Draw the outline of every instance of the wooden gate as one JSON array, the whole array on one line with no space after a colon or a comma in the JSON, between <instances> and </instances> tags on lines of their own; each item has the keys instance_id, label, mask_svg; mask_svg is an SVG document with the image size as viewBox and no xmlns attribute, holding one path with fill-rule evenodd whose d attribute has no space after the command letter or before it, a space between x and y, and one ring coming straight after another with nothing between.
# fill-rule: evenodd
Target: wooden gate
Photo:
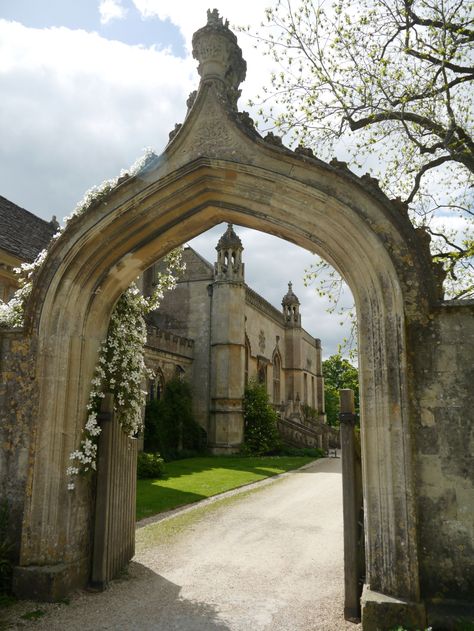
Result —
<instances>
[{"instance_id":1,"label":"wooden gate","mask_svg":"<svg viewBox=\"0 0 474 631\"><path fill-rule=\"evenodd\" d=\"M103 401L101 412L98 419L102 429L99 439L97 466L97 484L91 582L91 586L98 589L104 589L110 580L117 577L134 555L135 549L136 492L137 440L130 437L123 432L113 412L113 397L109 393Z\"/></svg>"},{"instance_id":2,"label":"wooden gate","mask_svg":"<svg viewBox=\"0 0 474 631\"><path fill-rule=\"evenodd\" d=\"M365 554L362 479L360 439L355 430L355 423L354 392L349 389L342 389L340 393L340 422L343 489L344 548L344 573L345 591L344 614L345 619L355 622L361 619L360 601L365 575Z\"/></svg>"}]
</instances>

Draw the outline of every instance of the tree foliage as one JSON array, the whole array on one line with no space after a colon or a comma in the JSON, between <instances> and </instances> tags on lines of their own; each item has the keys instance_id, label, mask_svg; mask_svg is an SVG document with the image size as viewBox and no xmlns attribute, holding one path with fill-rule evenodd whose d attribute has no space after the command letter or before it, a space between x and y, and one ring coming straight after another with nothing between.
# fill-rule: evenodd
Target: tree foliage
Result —
<instances>
[{"instance_id":1,"label":"tree foliage","mask_svg":"<svg viewBox=\"0 0 474 631\"><path fill-rule=\"evenodd\" d=\"M252 380L251 380L245 389L243 402L244 424L244 442L242 448L242 452L258 455L263 455L276 449L279 445L280 441L277 426L277 413L269 402L269 398L264 385Z\"/></svg>"},{"instance_id":2,"label":"tree foliage","mask_svg":"<svg viewBox=\"0 0 474 631\"><path fill-rule=\"evenodd\" d=\"M472 45L474 38L473 2L463 0L279 0L266 13L266 20L257 36L282 69L272 75L271 85L260 98L262 115L297 142L313 148L324 158L329 158L334 150L348 154L352 168L367 168L380 178L381 186L390 197L401 197L409 206L412 220L432 234L432 255L444 264L448 276L446 288L449 297L472 297L474 293L474 244L472 192L474 161L472 83L474 76Z\"/></svg>"},{"instance_id":3,"label":"tree foliage","mask_svg":"<svg viewBox=\"0 0 474 631\"><path fill-rule=\"evenodd\" d=\"M323 361L322 364L325 388L325 405L328 425L335 426L339 425L339 414L340 410L339 401L339 390L344 389L352 389L354 393L356 415L359 415L359 390L358 371L348 360L343 358L340 354L336 354Z\"/></svg>"}]
</instances>

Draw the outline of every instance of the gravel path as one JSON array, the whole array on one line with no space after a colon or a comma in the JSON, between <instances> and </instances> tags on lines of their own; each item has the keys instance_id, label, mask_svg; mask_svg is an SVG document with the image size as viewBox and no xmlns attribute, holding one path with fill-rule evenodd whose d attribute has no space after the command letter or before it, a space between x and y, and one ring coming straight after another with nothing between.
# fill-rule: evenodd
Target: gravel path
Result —
<instances>
[{"instance_id":1,"label":"gravel path","mask_svg":"<svg viewBox=\"0 0 474 631\"><path fill-rule=\"evenodd\" d=\"M129 630L160 631L360 631L361 627L344 621L342 616L343 600L342 520L340 459L323 459L304 469L288 473L271 483L183 512L137 530L137 553L126 575L113 583L105 593L77 592L68 604L56 605L20 603L11 610L18 622L3 628L22 628L55 631ZM18 621L18 615L36 610L45 612L37 621Z\"/></svg>"}]
</instances>

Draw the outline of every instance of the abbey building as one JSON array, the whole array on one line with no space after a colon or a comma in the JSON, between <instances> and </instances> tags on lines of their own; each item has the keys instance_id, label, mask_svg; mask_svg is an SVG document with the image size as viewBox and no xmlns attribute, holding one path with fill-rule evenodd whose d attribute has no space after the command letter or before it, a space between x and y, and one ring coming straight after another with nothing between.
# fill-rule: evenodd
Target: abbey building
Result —
<instances>
[{"instance_id":1,"label":"abbey building","mask_svg":"<svg viewBox=\"0 0 474 631\"><path fill-rule=\"evenodd\" d=\"M209 446L216 452L231 452L237 450L243 439L242 399L246 383L253 378L265 385L270 400L279 413L279 429L285 441L296 446L327 446L332 430L325 424L323 383L320 340L312 337L302 326L299 301L292 289L291 281L282 299L281 309L277 309L245 283L244 248L233 227L230 223L217 244L216 261L212 265L189 246L184 249L185 272L175 290L166 293L159 309L149 317L145 362L155 376L148 383L148 398L160 398L168 381L177 375L187 380L192 384L195 418L207 432ZM56 221L47 222L0 196L0 299L7 301L18 285L13 269L24 262L32 262L41 250L46 247L58 226ZM161 266L158 262L142 274L141 282L143 291L150 294Z\"/></svg>"},{"instance_id":2,"label":"abbey building","mask_svg":"<svg viewBox=\"0 0 474 631\"><path fill-rule=\"evenodd\" d=\"M290 284L282 300L282 309L277 309L246 284L242 243L230 223L218 242L216 260L213 265L188 246L184 251L186 270L176 289L166 294L158 311L150 318L146 362L156 375L149 385L149 397L160 397L167 379L177 374L183 374L192 383L196 418L207 432L209 445L217 452L235 451L243 440L242 400L245 384L253 378L266 386L270 400L279 412L281 429L290 443L312 446L325 444L320 429L324 421L324 397L320 340L314 338L302 327L299 301ZM160 266L156 264L144 273L143 286L145 292L150 292Z\"/></svg>"}]
</instances>

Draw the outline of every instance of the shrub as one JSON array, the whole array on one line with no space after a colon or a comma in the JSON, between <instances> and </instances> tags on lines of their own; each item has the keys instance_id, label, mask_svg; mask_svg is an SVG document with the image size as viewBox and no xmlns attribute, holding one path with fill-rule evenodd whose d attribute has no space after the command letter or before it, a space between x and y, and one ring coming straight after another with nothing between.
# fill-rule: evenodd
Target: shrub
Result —
<instances>
[{"instance_id":1,"label":"shrub","mask_svg":"<svg viewBox=\"0 0 474 631\"><path fill-rule=\"evenodd\" d=\"M280 446L280 441L277 428L277 413L269 402L269 398L264 385L260 384L255 381L250 381L245 390L243 403L244 421L244 442L242 446L242 452L257 455L262 455L271 452Z\"/></svg>"},{"instance_id":2,"label":"shrub","mask_svg":"<svg viewBox=\"0 0 474 631\"><path fill-rule=\"evenodd\" d=\"M148 478L157 478L162 476L164 472L164 460L156 453L139 452L137 460L137 475L139 479Z\"/></svg>"},{"instance_id":3,"label":"shrub","mask_svg":"<svg viewBox=\"0 0 474 631\"><path fill-rule=\"evenodd\" d=\"M280 456L290 456L295 457L304 456L316 458L320 458L325 456L324 450L314 447L315 448L308 447L300 448L289 446L283 445L276 449L272 454Z\"/></svg>"},{"instance_id":4,"label":"shrub","mask_svg":"<svg viewBox=\"0 0 474 631\"><path fill-rule=\"evenodd\" d=\"M162 400L148 403L145 412L144 446L147 452L160 452L167 461L181 457L181 453L201 453L205 450L207 442L207 434L194 419L192 411L192 398L191 389L188 383L176 378L166 384Z\"/></svg>"}]
</instances>

